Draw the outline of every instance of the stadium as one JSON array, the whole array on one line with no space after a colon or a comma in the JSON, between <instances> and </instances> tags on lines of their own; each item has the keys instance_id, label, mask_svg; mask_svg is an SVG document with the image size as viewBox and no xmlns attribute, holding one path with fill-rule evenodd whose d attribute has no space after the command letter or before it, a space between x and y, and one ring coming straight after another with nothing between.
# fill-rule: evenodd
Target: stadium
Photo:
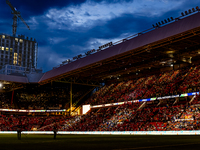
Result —
<instances>
[{"instance_id":1,"label":"stadium","mask_svg":"<svg viewBox=\"0 0 200 150\"><path fill-rule=\"evenodd\" d=\"M29 143L39 145L42 149L45 141L53 147L50 148L64 148L81 149L79 148L90 149L165 149L169 148L174 149L190 149L194 148L200 144L198 136L181 136L184 135L200 135L200 108L199 84L200 70L199 60L200 48L200 9L197 7L176 18L171 17L155 24L152 28L121 40L114 43L111 42L85 53L85 55L79 55L65 61L60 65L43 74L30 74L26 76L0 74L1 89L0 92L1 101L0 108L1 113L0 124L1 137L4 137L3 142L8 144L12 141L11 146L20 146L20 149L26 149ZM50 135L53 134L54 129L56 127L57 137L57 142L51 140ZM22 139L20 142L16 139L17 130L22 130ZM60 147L57 145L64 145L67 139L68 144ZM169 135L167 136L156 136L154 135ZM70 142L74 146L69 146ZM79 147L75 147L78 142Z\"/></svg>"}]
</instances>

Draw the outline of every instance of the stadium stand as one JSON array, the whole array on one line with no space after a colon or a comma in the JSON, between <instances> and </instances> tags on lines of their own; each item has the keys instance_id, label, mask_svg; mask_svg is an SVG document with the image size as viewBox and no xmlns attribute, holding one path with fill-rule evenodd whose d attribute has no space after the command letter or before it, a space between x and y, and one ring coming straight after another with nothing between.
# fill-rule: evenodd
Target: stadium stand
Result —
<instances>
[{"instance_id":1,"label":"stadium stand","mask_svg":"<svg viewBox=\"0 0 200 150\"><path fill-rule=\"evenodd\" d=\"M170 71L158 75L154 75L136 80L130 80L104 86L94 93L85 103L94 105L125 101L125 104L117 106L93 109L85 115L72 117L56 116L15 116L1 115L0 128L1 131L11 131L16 129L20 122L24 130L30 130L51 131L55 122L57 125L59 130L68 131L147 131L188 130L196 130L200 128L199 120L200 114L199 110L200 96L196 95L192 102L189 101L193 98L189 98L179 99L176 103L176 99L159 101L148 102L142 107L142 102L133 103L128 101L137 98L146 98L150 96L163 96L167 94L172 94L180 92L192 91L195 89L199 89L198 85L199 83L198 77L199 77L198 73L200 70L200 66L197 66L189 68L185 68L181 70ZM27 100L31 98L33 106L34 102L33 97L43 102L44 104L44 100L41 100L41 95L37 96L38 91L35 91L31 97L25 94L20 96ZM1 94L1 102L5 108L9 108L9 102L7 98ZM62 90L58 89L54 94L62 95L61 97L56 97L62 99L63 95ZM25 103L26 107L30 104ZM50 102L48 106L52 106ZM47 97L44 92L43 95Z\"/></svg>"},{"instance_id":2,"label":"stadium stand","mask_svg":"<svg viewBox=\"0 0 200 150\"><path fill-rule=\"evenodd\" d=\"M117 43L113 43L107 48L98 50L97 52L49 71L33 79L33 75L20 77L5 75L0 75L0 81L5 82L4 89L0 89L0 107L1 112L0 121L0 131L16 131L19 125L23 131L39 130L37 131L53 131L53 127L57 126L58 131L168 131L191 130L200 130L200 98L199 94L200 88L200 67L199 63L200 45L200 23L199 19L200 15L199 11L186 17L173 19L173 22L161 27L149 30L122 40ZM80 112L82 104L89 104L92 108L85 114L72 113L79 109ZM64 109L65 114L56 111ZM115 105L106 105L106 104L118 103ZM192 92L194 94L184 94ZM54 112L50 113L52 109Z\"/></svg>"}]
</instances>

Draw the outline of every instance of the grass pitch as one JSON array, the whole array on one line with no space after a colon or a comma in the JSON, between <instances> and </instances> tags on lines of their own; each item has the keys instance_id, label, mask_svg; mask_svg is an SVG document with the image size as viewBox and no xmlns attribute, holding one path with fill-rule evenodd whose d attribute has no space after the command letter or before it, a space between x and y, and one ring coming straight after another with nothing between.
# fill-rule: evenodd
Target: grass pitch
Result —
<instances>
[{"instance_id":1,"label":"grass pitch","mask_svg":"<svg viewBox=\"0 0 200 150\"><path fill-rule=\"evenodd\" d=\"M175 150L179 149L186 150L196 149L200 149L200 136L185 136L155 135L100 135L57 135L56 139L53 139L53 135L31 135L33 134L28 135L22 134L21 140L18 140L16 134L0 134L0 150L56 150L54 149L60 150L65 149L78 150L136 150L147 149L158 150L163 149L161 150L170 149Z\"/></svg>"}]
</instances>

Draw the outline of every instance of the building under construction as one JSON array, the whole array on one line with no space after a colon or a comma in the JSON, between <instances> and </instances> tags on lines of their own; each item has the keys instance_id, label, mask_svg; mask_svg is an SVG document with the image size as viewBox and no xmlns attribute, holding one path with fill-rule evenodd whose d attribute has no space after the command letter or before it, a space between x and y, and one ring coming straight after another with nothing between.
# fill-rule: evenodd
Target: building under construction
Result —
<instances>
[{"instance_id":1,"label":"building under construction","mask_svg":"<svg viewBox=\"0 0 200 150\"><path fill-rule=\"evenodd\" d=\"M38 45L35 39L29 38L22 35L17 37L11 36L4 34L0 34L0 65L1 73L6 74L11 74L14 72L22 73L31 72L31 70L36 68L37 66L37 53Z\"/></svg>"},{"instance_id":2,"label":"building under construction","mask_svg":"<svg viewBox=\"0 0 200 150\"><path fill-rule=\"evenodd\" d=\"M23 35L16 35L17 27L17 20L20 19L26 26L30 31L29 27L21 16L20 12L8 1L10 0L6 0L7 5L8 4L12 11L13 17L13 22L12 29L13 35L1 34L0 35L0 73L5 75L12 74L25 74L30 72L34 72L39 71L35 68L37 68L37 53L38 45L35 39L26 37Z\"/></svg>"}]
</instances>

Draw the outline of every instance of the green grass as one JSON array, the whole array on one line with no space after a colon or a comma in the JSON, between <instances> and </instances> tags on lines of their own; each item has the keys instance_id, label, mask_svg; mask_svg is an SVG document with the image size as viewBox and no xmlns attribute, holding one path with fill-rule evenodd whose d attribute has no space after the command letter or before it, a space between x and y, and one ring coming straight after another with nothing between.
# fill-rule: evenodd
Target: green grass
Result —
<instances>
[{"instance_id":1,"label":"green grass","mask_svg":"<svg viewBox=\"0 0 200 150\"><path fill-rule=\"evenodd\" d=\"M159 136L149 135L57 135L57 139L53 139L53 135L26 135L22 134L21 140L18 140L16 134L0 134L0 150L53 150L55 149L60 150L64 149L71 150L77 149L82 150L124 150L147 149L157 150L174 149L180 149L184 150L196 149L200 149L200 136L173 136L163 135Z\"/></svg>"}]
</instances>

